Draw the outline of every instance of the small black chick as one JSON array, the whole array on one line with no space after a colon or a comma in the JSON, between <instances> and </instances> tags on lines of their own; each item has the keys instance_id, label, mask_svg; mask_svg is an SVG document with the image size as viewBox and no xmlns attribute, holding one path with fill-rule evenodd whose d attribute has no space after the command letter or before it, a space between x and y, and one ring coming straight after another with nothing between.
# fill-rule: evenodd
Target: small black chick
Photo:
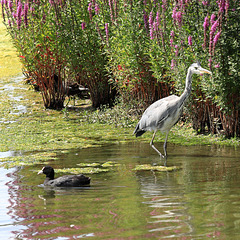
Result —
<instances>
[{"instance_id":1,"label":"small black chick","mask_svg":"<svg viewBox=\"0 0 240 240\"><path fill-rule=\"evenodd\" d=\"M45 178L44 184L45 186L60 187L77 187L89 185L90 183L91 178L89 177L87 177L81 174L79 175L65 175L58 178L54 179L54 170L53 168L49 166L44 166L41 171L38 172L38 174L42 174L42 173L46 175L46 180Z\"/></svg>"}]
</instances>

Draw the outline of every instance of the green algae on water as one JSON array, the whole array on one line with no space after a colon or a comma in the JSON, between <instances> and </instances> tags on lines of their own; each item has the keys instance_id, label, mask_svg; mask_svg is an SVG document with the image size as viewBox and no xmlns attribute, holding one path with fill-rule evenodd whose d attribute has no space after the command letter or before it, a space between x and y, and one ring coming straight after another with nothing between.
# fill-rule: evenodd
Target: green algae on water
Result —
<instances>
[{"instance_id":1,"label":"green algae on water","mask_svg":"<svg viewBox=\"0 0 240 240\"><path fill-rule=\"evenodd\" d=\"M37 152L39 153L34 153L29 155L25 155L13 156L8 157L0 158L0 165L1 167L10 168L18 166L26 166L38 164L44 164L46 165L53 161L57 159L56 155L58 155L54 152Z\"/></svg>"},{"instance_id":2,"label":"green algae on water","mask_svg":"<svg viewBox=\"0 0 240 240\"><path fill-rule=\"evenodd\" d=\"M104 173L111 171L108 169L93 167L85 167L83 168L69 168L59 169L55 169L53 170L57 173L63 173L80 174L91 174L102 173L106 172Z\"/></svg>"},{"instance_id":3,"label":"green algae on water","mask_svg":"<svg viewBox=\"0 0 240 240\"><path fill-rule=\"evenodd\" d=\"M149 164L145 164L141 165L138 165L132 170L137 171L151 171L166 172L170 172L174 171L182 169L180 168L182 167L174 166L167 167L163 166L153 166Z\"/></svg>"}]
</instances>

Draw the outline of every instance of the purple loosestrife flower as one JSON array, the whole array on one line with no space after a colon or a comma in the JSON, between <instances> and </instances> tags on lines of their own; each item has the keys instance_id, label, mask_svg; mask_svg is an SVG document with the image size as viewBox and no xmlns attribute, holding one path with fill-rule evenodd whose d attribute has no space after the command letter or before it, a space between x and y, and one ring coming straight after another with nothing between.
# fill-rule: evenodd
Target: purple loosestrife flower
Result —
<instances>
[{"instance_id":1,"label":"purple loosestrife flower","mask_svg":"<svg viewBox=\"0 0 240 240\"><path fill-rule=\"evenodd\" d=\"M17 14L14 12L12 12L12 15L14 19L17 19Z\"/></svg>"},{"instance_id":2,"label":"purple loosestrife flower","mask_svg":"<svg viewBox=\"0 0 240 240\"><path fill-rule=\"evenodd\" d=\"M221 12L224 12L225 8L225 0L218 0L218 5Z\"/></svg>"},{"instance_id":3,"label":"purple loosestrife flower","mask_svg":"<svg viewBox=\"0 0 240 240\"><path fill-rule=\"evenodd\" d=\"M89 17L91 21L92 19L92 3L90 2L88 6Z\"/></svg>"},{"instance_id":4,"label":"purple loosestrife flower","mask_svg":"<svg viewBox=\"0 0 240 240\"><path fill-rule=\"evenodd\" d=\"M8 7L11 13L13 10L12 0L9 0L8 3Z\"/></svg>"},{"instance_id":5,"label":"purple loosestrife flower","mask_svg":"<svg viewBox=\"0 0 240 240\"><path fill-rule=\"evenodd\" d=\"M214 55L215 47L220 37L221 33L221 31L219 31L214 37L212 47L212 55Z\"/></svg>"},{"instance_id":6,"label":"purple loosestrife flower","mask_svg":"<svg viewBox=\"0 0 240 240\"><path fill-rule=\"evenodd\" d=\"M181 11L177 12L177 16L176 14L178 25L181 26L182 24L182 17L183 13Z\"/></svg>"},{"instance_id":7,"label":"purple loosestrife flower","mask_svg":"<svg viewBox=\"0 0 240 240\"><path fill-rule=\"evenodd\" d=\"M192 36L189 36L188 38L188 42L189 46L192 46Z\"/></svg>"},{"instance_id":8,"label":"purple loosestrife flower","mask_svg":"<svg viewBox=\"0 0 240 240\"><path fill-rule=\"evenodd\" d=\"M154 33L153 28L152 26L150 29L150 39L153 40L154 38L153 31Z\"/></svg>"},{"instance_id":9,"label":"purple loosestrife flower","mask_svg":"<svg viewBox=\"0 0 240 240\"><path fill-rule=\"evenodd\" d=\"M171 61L171 69L173 70L175 66L175 60L173 58Z\"/></svg>"},{"instance_id":10,"label":"purple loosestrife flower","mask_svg":"<svg viewBox=\"0 0 240 240\"><path fill-rule=\"evenodd\" d=\"M110 13L111 20L112 24L114 20L113 17L113 13L112 2L113 1L109 0L109 3Z\"/></svg>"},{"instance_id":11,"label":"purple loosestrife flower","mask_svg":"<svg viewBox=\"0 0 240 240\"><path fill-rule=\"evenodd\" d=\"M177 13L176 8L175 6L172 13L172 17L174 21L175 23L177 19Z\"/></svg>"},{"instance_id":12,"label":"purple loosestrife flower","mask_svg":"<svg viewBox=\"0 0 240 240\"><path fill-rule=\"evenodd\" d=\"M212 25L213 25L215 21L215 16L216 18L215 14L212 14L210 20Z\"/></svg>"},{"instance_id":13,"label":"purple loosestrife flower","mask_svg":"<svg viewBox=\"0 0 240 240\"><path fill-rule=\"evenodd\" d=\"M149 22L150 35L150 39L153 40L154 38L154 34L153 36L154 32L154 28L153 23L154 22L153 18L152 11L150 13L148 22Z\"/></svg>"},{"instance_id":14,"label":"purple loosestrife flower","mask_svg":"<svg viewBox=\"0 0 240 240\"><path fill-rule=\"evenodd\" d=\"M28 2L25 2L24 7L24 21L26 28L28 25L28 11L29 7Z\"/></svg>"},{"instance_id":15,"label":"purple loosestrife flower","mask_svg":"<svg viewBox=\"0 0 240 240\"><path fill-rule=\"evenodd\" d=\"M97 3L95 5L95 14L98 15L99 13L100 8L99 7Z\"/></svg>"},{"instance_id":16,"label":"purple loosestrife flower","mask_svg":"<svg viewBox=\"0 0 240 240\"><path fill-rule=\"evenodd\" d=\"M8 19L8 23L10 28L12 27L12 23L10 19Z\"/></svg>"},{"instance_id":17,"label":"purple loosestrife flower","mask_svg":"<svg viewBox=\"0 0 240 240\"><path fill-rule=\"evenodd\" d=\"M215 33L218 26L218 21L215 21L211 28L210 35L213 35Z\"/></svg>"},{"instance_id":18,"label":"purple loosestrife flower","mask_svg":"<svg viewBox=\"0 0 240 240\"><path fill-rule=\"evenodd\" d=\"M215 46L219 39L221 34L221 31L217 33L214 38L213 41L214 46Z\"/></svg>"},{"instance_id":19,"label":"purple loosestrife flower","mask_svg":"<svg viewBox=\"0 0 240 240\"><path fill-rule=\"evenodd\" d=\"M167 6L167 0L162 0L162 8L165 13Z\"/></svg>"},{"instance_id":20,"label":"purple loosestrife flower","mask_svg":"<svg viewBox=\"0 0 240 240\"><path fill-rule=\"evenodd\" d=\"M204 28L204 44L203 42L202 46L204 50L206 48L207 36L207 30L209 26L209 19L207 15L204 20L203 26Z\"/></svg>"},{"instance_id":21,"label":"purple loosestrife flower","mask_svg":"<svg viewBox=\"0 0 240 240\"><path fill-rule=\"evenodd\" d=\"M220 64L219 63L214 66L216 68L220 68Z\"/></svg>"},{"instance_id":22,"label":"purple loosestrife flower","mask_svg":"<svg viewBox=\"0 0 240 240\"><path fill-rule=\"evenodd\" d=\"M206 31L209 25L209 20L207 15L204 20L203 27L204 27L204 31Z\"/></svg>"},{"instance_id":23,"label":"purple loosestrife flower","mask_svg":"<svg viewBox=\"0 0 240 240\"><path fill-rule=\"evenodd\" d=\"M21 26L21 22L22 18L21 20L22 12L22 5L21 1L18 2L17 13L17 26L19 30Z\"/></svg>"},{"instance_id":24,"label":"purple loosestrife flower","mask_svg":"<svg viewBox=\"0 0 240 240\"><path fill-rule=\"evenodd\" d=\"M157 32L158 28L158 24L157 21L154 21L153 26L154 31Z\"/></svg>"},{"instance_id":25,"label":"purple loosestrife flower","mask_svg":"<svg viewBox=\"0 0 240 240\"><path fill-rule=\"evenodd\" d=\"M229 0L226 0L225 7L225 14L228 15L229 4Z\"/></svg>"},{"instance_id":26,"label":"purple loosestrife flower","mask_svg":"<svg viewBox=\"0 0 240 240\"><path fill-rule=\"evenodd\" d=\"M213 61L211 57L208 59L209 64L208 65L210 69Z\"/></svg>"},{"instance_id":27,"label":"purple loosestrife flower","mask_svg":"<svg viewBox=\"0 0 240 240\"><path fill-rule=\"evenodd\" d=\"M156 16L156 21L158 27L160 24L160 14L158 10Z\"/></svg>"},{"instance_id":28,"label":"purple loosestrife flower","mask_svg":"<svg viewBox=\"0 0 240 240\"><path fill-rule=\"evenodd\" d=\"M143 12L144 16L143 14L145 28L148 33L148 17L144 9Z\"/></svg>"},{"instance_id":29,"label":"purple loosestrife flower","mask_svg":"<svg viewBox=\"0 0 240 240\"><path fill-rule=\"evenodd\" d=\"M81 25L82 30L84 30L86 27L86 23L84 22L82 22Z\"/></svg>"},{"instance_id":30,"label":"purple loosestrife flower","mask_svg":"<svg viewBox=\"0 0 240 240\"><path fill-rule=\"evenodd\" d=\"M149 27L152 28L153 22L153 14L151 10L149 17Z\"/></svg>"},{"instance_id":31,"label":"purple loosestrife flower","mask_svg":"<svg viewBox=\"0 0 240 240\"><path fill-rule=\"evenodd\" d=\"M106 37L106 41L108 45L109 37L109 32L108 27L108 23L105 23L105 27Z\"/></svg>"},{"instance_id":32,"label":"purple loosestrife flower","mask_svg":"<svg viewBox=\"0 0 240 240\"><path fill-rule=\"evenodd\" d=\"M177 56L179 52L179 50L178 45L173 46L175 47L175 51L173 52L175 52L175 56Z\"/></svg>"}]
</instances>

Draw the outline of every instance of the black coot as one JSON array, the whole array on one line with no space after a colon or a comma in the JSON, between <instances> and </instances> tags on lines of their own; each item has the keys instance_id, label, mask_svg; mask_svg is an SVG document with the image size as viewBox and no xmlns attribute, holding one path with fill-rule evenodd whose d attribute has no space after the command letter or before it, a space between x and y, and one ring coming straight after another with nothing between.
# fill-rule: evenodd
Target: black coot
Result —
<instances>
[{"instance_id":1,"label":"black coot","mask_svg":"<svg viewBox=\"0 0 240 240\"><path fill-rule=\"evenodd\" d=\"M38 172L38 174L42 174L42 173L46 175L46 180L45 178L44 184L45 186L60 187L78 187L88 185L90 184L91 177L87 177L81 174L79 175L65 175L58 178L54 179L54 170L53 168L49 166L44 166L41 171Z\"/></svg>"}]
</instances>

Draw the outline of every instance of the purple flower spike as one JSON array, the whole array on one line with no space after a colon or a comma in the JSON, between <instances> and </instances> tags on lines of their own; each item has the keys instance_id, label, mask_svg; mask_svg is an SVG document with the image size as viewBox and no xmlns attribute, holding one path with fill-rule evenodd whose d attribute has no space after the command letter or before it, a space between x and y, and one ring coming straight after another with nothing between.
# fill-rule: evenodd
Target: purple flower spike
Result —
<instances>
[{"instance_id":1,"label":"purple flower spike","mask_svg":"<svg viewBox=\"0 0 240 240\"><path fill-rule=\"evenodd\" d=\"M100 8L99 7L97 3L95 5L95 12L97 16L99 13Z\"/></svg>"},{"instance_id":2,"label":"purple flower spike","mask_svg":"<svg viewBox=\"0 0 240 240\"><path fill-rule=\"evenodd\" d=\"M8 3L8 7L11 13L13 11L12 2L12 0L9 0Z\"/></svg>"},{"instance_id":3,"label":"purple flower spike","mask_svg":"<svg viewBox=\"0 0 240 240\"><path fill-rule=\"evenodd\" d=\"M107 44L109 40L109 32L108 27L108 23L105 23L105 27L106 37Z\"/></svg>"},{"instance_id":4,"label":"purple flower spike","mask_svg":"<svg viewBox=\"0 0 240 240\"><path fill-rule=\"evenodd\" d=\"M84 22L82 22L81 25L82 30L84 30L86 27L86 23Z\"/></svg>"},{"instance_id":5,"label":"purple flower spike","mask_svg":"<svg viewBox=\"0 0 240 240\"><path fill-rule=\"evenodd\" d=\"M153 22L153 15L151 10L149 17L149 27L152 28Z\"/></svg>"},{"instance_id":6,"label":"purple flower spike","mask_svg":"<svg viewBox=\"0 0 240 240\"><path fill-rule=\"evenodd\" d=\"M143 12L144 15L143 15L145 28L148 32L148 17L145 11L145 9Z\"/></svg>"},{"instance_id":7,"label":"purple flower spike","mask_svg":"<svg viewBox=\"0 0 240 240\"><path fill-rule=\"evenodd\" d=\"M218 32L215 36L213 40L213 42L214 46L215 46L220 37L221 33L222 32Z\"/></svg>"},{"instance_id":8,"label":"purple flower spike","mask_svg":"<svg viewBox=\"0 0 240 240\"><path fill-rule=\"evenodd\" d=\"M175 66L175 60L173 58L171 61L171 69L173 70Z\"/></svg>"},{"instance_id":9,"label":"purple flower spike","mask_svg":"<svg viewBox=\"0 0 240 240\"><path fill-rule=\"evenodd\" d=\"M216 31L217 26L218 28L218 21L215 21L211 28L211 33L209 33L213 35Z\"/></svg>"},{"instance_id":10,"label":"purple flower spike","mask_svg":"<svg viewBox=\"0 0 240 240\"><path fill-rule=\"evenodd\" d=\"M177 18L177 13L176 8L175 6L172 13L172 17L175 22Z\"/></svg>"},{"instance_id":11,"label":"purple flower spike","mask_svg":"<svg viewBox=\"0 0 240 240\"><path fill-rule=\"evenodd\" d=\"M206 31L209 25L209 20L207 15L204 20L204 22L203 26L205 31Z\"/></svg>"},{"instance_id":12,"label":"purple flower spike","mask_svg":"<svg viewBox=\"0 0 240 240\"><path fill-rule=\"evenodd\" d=\"M92 3L90 2L88 6L89 17L91 21L92 19Z\"/></svg>"},{"instance_id":13,"label":"purple flower spike","mask_svg":"<svg viewBox=\"0 0 240 240\"><path fill-rule=\"evenodd\" d=\"M192 36L189 36L188 38L188 42L189 46L192 46Z\"/></svg>"},{"instance_id":14,"label":"purple flower spike","mask_svg":"<svg viewBox=\"0 0 240 240\"><path fill-rule=\"evenodd\" d=\"M215 16L216 18L215 14L212 14L210 20L212 25L213 25L215 21Z\"/></svg>"},{"instance_id":15,"label":"purple flower spike","mask_svg":"<svg viewBox=\"0 0 240 240\"><path fill-rule=\"evenodd\" d=\"M158 27L160 24L160 14L158 10L156 16L156 21Z\"/></svg>"},{"instance_id":16,"label":"purple flower spike","mask_svg":"<svg viewBox=\"0 0 240 240\"><path fill-rule=\"evenodd\" d=\"M19 30L21 26L21 21L22 9L22 5L21 1L18 2L17 13L17 26Z\"/></svg>"},{"instance_id":17,"label":"purple flower spike","mask_svg":"<svg viewBox=\"0 0 240 240\"><path fill-rule=\"evenodd\" d=\"M26 28L28 25L28 12L29 6L27 2L24 4L24 21Z\"/></svg>"}]
</instances>

